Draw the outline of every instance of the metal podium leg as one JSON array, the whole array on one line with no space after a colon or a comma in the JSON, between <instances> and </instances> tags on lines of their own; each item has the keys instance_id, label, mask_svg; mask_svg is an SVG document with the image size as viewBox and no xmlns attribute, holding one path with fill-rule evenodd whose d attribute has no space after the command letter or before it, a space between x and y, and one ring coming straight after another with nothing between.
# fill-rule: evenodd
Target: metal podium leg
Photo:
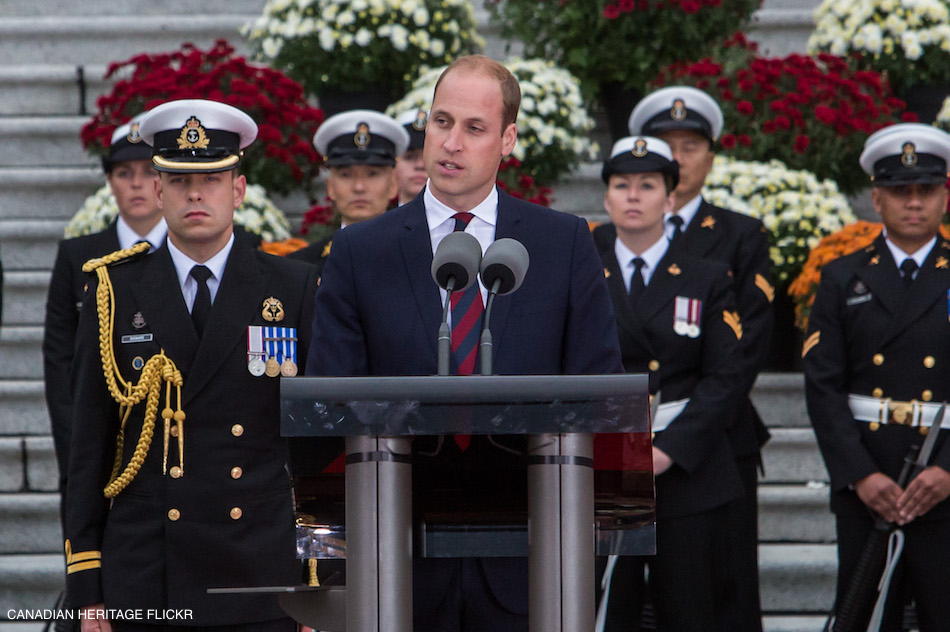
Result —
<instances>
[{"instance_id":1,"label":"metal podium leg","mask_svg":"<svg viewBox=\"0 0 950 632\"><path fill-rule=\"evenodd\" d=\"M345 474L347 551L346 632L412 632L411 525L411 456L410 439L404 438L355 436L346 438L346 467Z\"/></svg>"},{"instance_id":2,"label":"metal podium leg","mask_svg":"<svg viewBox=\"0 0 950 632\"><path fill-rule=\"evenodd\" d=\"M572 632L593 630L595 619L594 596L594 543L593 442L591 434L547 434L528 437L528 516L529 556L529 632Z\"/></svg>"}]
</instances>

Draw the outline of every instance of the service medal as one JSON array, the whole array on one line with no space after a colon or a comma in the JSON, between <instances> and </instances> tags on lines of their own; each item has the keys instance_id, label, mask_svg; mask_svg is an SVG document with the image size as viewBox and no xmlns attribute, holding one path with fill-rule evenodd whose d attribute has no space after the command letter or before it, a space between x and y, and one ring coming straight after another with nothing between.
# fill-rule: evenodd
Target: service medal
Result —
<instances>
[{"instance_id":1,"label":"service medal","mask_svg":"<svg viewBox=\"0 0 950 632\"><path fill-rule=\"evenodd\" d=\"M269 357L265 364L265 374L269 377L277 377L281 372L281 366L274 357Z\"/></svg>"},{"instance_id":2,"label":"service medal","mask_svg":"<svg viewBox=\"0 0 950 632\"><path fill-rule=\"evenodd\" d=\"M248 369L251 375L258 377L262 376L265 372L266 365L261 357L257 356L250 360L248 364Z\"/></svg>"},{"instance_id":3,"label":"service medal","mask_svg":"<svg viewBox=\"0 0 950 632\"><path fill-rule=\"evenodd\" d=\"M285 377L292 377L296 376L298 372L298 368L296 364L288 358L280 365L280 374Z\"/></svg>"}]
</instances>

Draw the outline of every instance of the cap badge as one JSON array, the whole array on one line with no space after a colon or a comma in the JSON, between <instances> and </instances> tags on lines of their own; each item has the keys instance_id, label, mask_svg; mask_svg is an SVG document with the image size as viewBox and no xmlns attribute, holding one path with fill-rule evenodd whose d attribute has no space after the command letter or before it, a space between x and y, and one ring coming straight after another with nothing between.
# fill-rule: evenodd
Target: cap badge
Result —
<instances>
[{"instance_id":1,"label":"cap badge","mask_svg":"<svg viewBox=\"0 0 950 632\"><path fill-rule=\"evenodd\" d=\"M644 157L647 153L647 141L642 138L635 141L634 146L632 150L632 154L636 157L640 158Z\"/></svg>"},{"instance_id":2,"label":"cap badge","mask_svg":"<svg viewBox=\"0 0 950 632\"><path fill-rule=\"evenodd\" d=\"M370 144L370 129L368 123L362 122L357 125L357 131L354 137L354 143L357 148L364 151Z\"/></svg>"},{"instance_id":3,"label":"cap badge","mask_svg":"<svg viewBox=\"0 0 950 632\"><path fill-rule=\"evenodd\" d=\"M262 317L269 322L280 322L284 317L284 310L281 302L277 299L273 297L268 297L263 303Z\"/></svg>"},{"instance_id":4,"label":"cap badge","mask_svg":"<svg viewBox=\"0 0 950 632\"><path fill-rule=\"evenodd\" d=\"M411 126L416 130L421 132L425 130L427 122L427 112L423 110L419 110L416 115L416 119Z\"/></svg>"},{"instance_id":5,"label":"cap badge","mask_svg":"<svg viewBox=\"0 0 950 632\"><path fill-rule=\"evenodd\" d=\"M209 140L200 122L195 116L191 116L181 130L181 133L177 140L178 149L193 149L197 148L202 149L208 148Z\"/></svg>"},{"instance_id":6,"label":"cap badge","mask_svg":"<svg viewBox=\"0 0 950 632\"><path fill-rule=\"evenodd\" d=\"M676 121L681 121L686 118L687 112L684 101L681 99L677 99L673 101L673 106L670 113L671 118Z\"/></svg>"},{"instance_id":7,"label":"cap badge","mask_svg":"<svg viewBox=\"0 0 950 632\"><path fill-rule=\"evenodd\" d=\"M139 123L134 123L130 125L130 129L129 133L127 137L128 142L135 144L141 141L142 139L139 133Z\"/></svg>"},{"instance_id":8,"label":"cap badge","mask_svg":"<svg viewBox=\"0 0 950 632\"><path fill-rule=\"evenodd\" d=\"M906 167L910 168L917 165L918 159L915 149L915 145L911 142L907 142L902 145L903 154L902 152L901 163Z\"/></svg>"}]
</instances>

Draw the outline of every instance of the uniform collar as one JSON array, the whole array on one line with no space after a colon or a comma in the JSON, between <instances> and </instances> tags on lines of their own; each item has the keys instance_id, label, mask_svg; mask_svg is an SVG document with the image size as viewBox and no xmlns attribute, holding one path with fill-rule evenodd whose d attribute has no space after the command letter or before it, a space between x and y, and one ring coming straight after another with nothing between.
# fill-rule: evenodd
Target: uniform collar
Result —
<instances>
[{"instance_id":1,"label":"uniform collar","mask_svg":"<svg viewBox=\"0 0 950 632\"><path fill-rule=\"evenodd\" d=\"M887 232L884 227L883 235L887 246L898 268L904 260L911 257L916 263L918 268L922 268L925 260L936 243L937 237L935 236L922 247L913 253L906 253L887 238Z\"/></svg>"},{"instance_id":2,"label":"uniform collar","mask_svg":"<svg viewBox=\"0 0 950 632\"><path fill-rule=\"evenodd\" d=\"M695 216L703 201L702 194L696 196L685 204L675 215L681 217L683 221L682 230L685 231L689 227L690 223ZM675 214L671 212L664 214L664 231L668 239L672 238L674 227L668 220Z\"/></svg>"},{"instance_id":3,"label":"uniform collar","mask_svg":"<svg viewBox=\"0 0 950 632\"><path fill-rule=\"evenodd\" d=\"M148 241L151 246L149 252L154 252L162 243L165 239L167 234L167 224L163 217L159 221L147 235L142 236L135 232L124 219L120 214L116 222L117 235L120 249L126 249L131 247L142 240Z\"/></svg>"}]
</instances>

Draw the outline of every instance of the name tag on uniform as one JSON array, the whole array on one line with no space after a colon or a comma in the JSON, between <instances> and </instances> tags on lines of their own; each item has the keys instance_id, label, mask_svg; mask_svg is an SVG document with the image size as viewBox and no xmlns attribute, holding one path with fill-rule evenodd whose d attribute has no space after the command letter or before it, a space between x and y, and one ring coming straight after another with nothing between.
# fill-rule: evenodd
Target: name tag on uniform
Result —
<instances>
[{"instance_id":1,"label":"name tag on uniform","mask_svg":"<svg viewBox=\"0 0 950 632\"><path fill-rule=\"evenodd\" d=\"M849 298L846 300L846 304L848 307L864 303L872 300L872 296L869 292L868 294L866 294Z\"/></svg>"},{"instance_id":2,"label":"name tag on uniform","mask_svg":"<svg viewBox=\"0 0 950 632\"><path fill-rule=\"evenodd\" d=\"M138 343L149 342L153 340L153 334L148 334L126 335L121 337L121 343L124 344Z\"/></svg>"}]
</instances>

